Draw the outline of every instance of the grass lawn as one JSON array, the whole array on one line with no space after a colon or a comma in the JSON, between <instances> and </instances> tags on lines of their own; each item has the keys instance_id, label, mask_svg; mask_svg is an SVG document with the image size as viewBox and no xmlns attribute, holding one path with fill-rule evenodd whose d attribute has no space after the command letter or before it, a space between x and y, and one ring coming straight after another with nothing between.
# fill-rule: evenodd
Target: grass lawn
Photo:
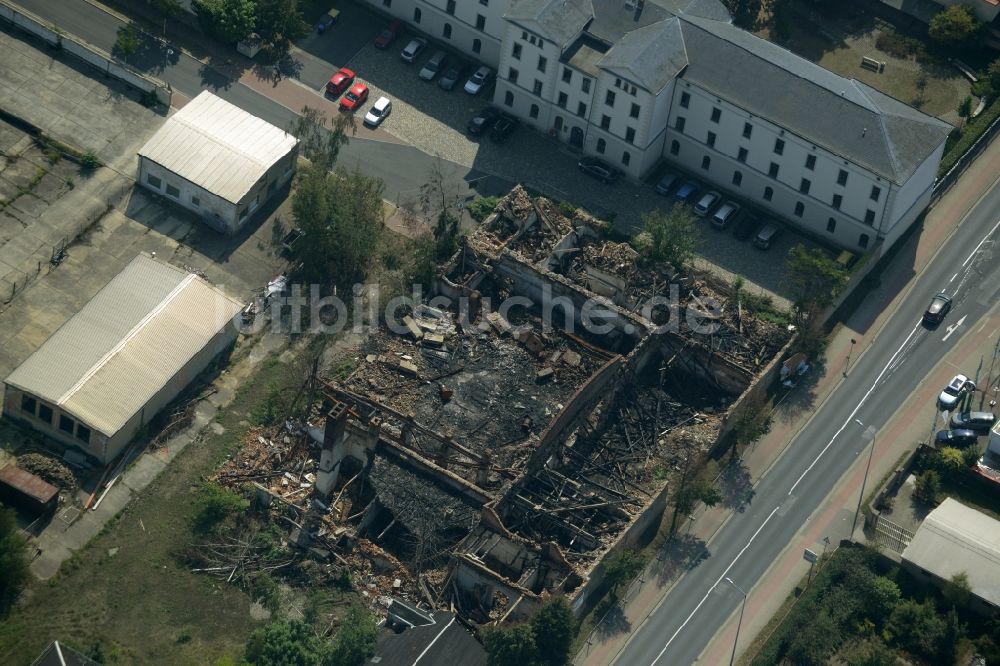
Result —
<instances>
[{"instance_id":1,"label":"grass lawn","mask_svg":"<svg viewBox=\"0 0 1000 666\"><path fill-rule=\"evenodd\" d=\"M215 419L226 431L216 435L211 427L204 429L202 439L189 445L152 484L92 541L65 564L59 574L49 582L36 582L28 589L23 603L0 622L0 664L29 664L51 640L57 639L86 651L99 641L109 663L136 664L210 664L225 655L238 656L249 632L258 624L249 617L250 600L242 591L211 578L190 573L175 555L192 540L190 528L195 492L200 480L210 475L225 456L239 445L251 414L277 389L300 385L307 372L307 363L296 358L286 363L272 357L263 361L235 396L234 402Z\"/></svg>"}]
</instances>

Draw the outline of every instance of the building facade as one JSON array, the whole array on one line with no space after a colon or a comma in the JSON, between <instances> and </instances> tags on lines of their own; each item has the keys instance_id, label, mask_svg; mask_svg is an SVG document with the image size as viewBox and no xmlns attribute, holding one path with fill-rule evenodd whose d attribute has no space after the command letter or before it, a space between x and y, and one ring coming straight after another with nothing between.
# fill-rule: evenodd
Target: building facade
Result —
<instances>
[{"instance_id":1,"label":"building facade","mask_svg":"<svg viewBox=\"0 0 1000 666\"><path fill-rule=\"evenodd\" d=\"M841 77L732 25L724 7L715 0L658 0L627 2L604 0L515 0L505 15L508 24L500 56L494 103L532 126L614 166L633 178L641 178L663 160L674 164L728 195L769 211L843 248L863 252L880 239L888 248L927 206L950 125L920 112L856 80Z\"/></svg>"},{"instance_id":2,"label":"building facade","mask_svg":"<svg viewBox=\"0 0 1000 666\"><path fill-rule=\"evenodd\" d=\"M201 217L205 223L220 232L231 234L240 230L259 208L291 180L295 170L299 145L294 136L205 91L172 116L139 151L137 184L164 196Z\"/></svg>"}]
</instances>

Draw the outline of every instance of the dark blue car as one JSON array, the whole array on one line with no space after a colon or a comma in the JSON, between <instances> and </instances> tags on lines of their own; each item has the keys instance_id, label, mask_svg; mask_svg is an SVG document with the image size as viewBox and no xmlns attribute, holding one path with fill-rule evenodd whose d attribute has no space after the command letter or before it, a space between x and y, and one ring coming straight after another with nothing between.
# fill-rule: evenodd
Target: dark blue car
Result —
<instances>
[{"instance_id":1,"label":"dark blue car","mask_svg":"<svg viewBox=\"0 0 1000 666\"><path fill-rule=\"evenodd\" d=\"M679 187L675 194L675 199L680 202L690 203L698 193L699 187L695 181L687 180Z\"/></svg>"}]
</instances>

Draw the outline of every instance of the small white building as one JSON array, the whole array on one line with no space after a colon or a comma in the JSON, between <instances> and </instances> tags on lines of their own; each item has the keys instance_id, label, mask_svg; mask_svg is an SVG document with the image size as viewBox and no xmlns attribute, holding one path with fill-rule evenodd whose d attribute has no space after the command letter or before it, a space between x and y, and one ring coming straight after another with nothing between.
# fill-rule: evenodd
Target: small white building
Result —
<instances>
[{"instance_id":1,"label":"small white building","mask_svg":"<svg viewBox=\"0 0 1000 666\"><path fill-rule=\"evenodd\" d=\"M231 234L237 232L266 201L291 179L296 167L298 140L290 134L206 91L200 94L168 119L140 150L137 181L141 186L166 196L182 206L200 215L207 224L218 231Z\"/></svg>"},{"instance_id":2,"label":"small white building","mask_svg":"<svg viewBox=\"0 0 1000 666\"><path fill-rule=\"evenodd\" d=\"M950 581L955 575L964 573L968 578L972 594L976 601L973 607L987 613L1000 609L1000 521L947 497L939 506L929 513L902 554L903 566L916 576L940 585Z\"/></svg>"},{"instance_id":3,"label":"small white building","mask_svg":"<svg viewBox=\"0 0 1000 666\"><path fill-rule=\"evenodd\" d=\"M237 322L243 305L198 276L140 254L104 287L5 380L3 412L65 445L77 447L102 462L112 461L140 429L183 390L220 353L234 342L238 334Z\"/></svg>"}]
</instances>

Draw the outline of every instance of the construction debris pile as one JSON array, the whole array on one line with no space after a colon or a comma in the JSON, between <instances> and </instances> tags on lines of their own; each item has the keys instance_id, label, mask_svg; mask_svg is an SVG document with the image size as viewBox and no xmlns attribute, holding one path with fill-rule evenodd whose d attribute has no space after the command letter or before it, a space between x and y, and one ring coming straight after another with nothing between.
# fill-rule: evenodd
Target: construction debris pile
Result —
<instances>
[{"instance_id":1,"label":"construction debris pile","mask_svg":"<svg viewBox=\"0 0 1000 666\"><path fill-rule=\"evenodd\" d=\"M353 584L379 609L392 597L454 610L469 621L491 623L524 617L549 594L588 595L603 556L660 521L674 476L716 444L726 407L750 386L757 371L784 342L788 333L746 313L741 302L706 280L674 275L666 268L641 262L631 246L604 240L600 223L581 211L569 219L559 207L515 188L440 271L432 292L452 305L413 307L399 324L373 330L359 346L352 373L337 383L313 377L305 394L322 396L322 405L307 415L282 415L286 423L249 433L242 451L220 469L219 482L236 487L252 486L274 514L294 527L288 540L304 560L324 571L348 571ZM640 311L644 302L666 290L680 283L680 305L720 324L715 332L693 336L690 326L666 333ZM578 305L597 298L606 307L600 331L581 326ZM536 298L548 289L570 307L547 314ZM510 309L490 307L514 295L527 302ZM722 304L721 312L710 309L709 299Z\"/></svg>"},{"instance_id":2,"label":"construction debris pile","mask_svg":"<svg viewBox=\"0 0 1000 666\"><path fill-rule=\"evenodd\" d=\"M48 483L58 488L63 492L74 490L78 484L75 476L69 468L52 456L39 453L28 453L17 457L17 466L37 476Z\"/></svg>"}]
</instances>

